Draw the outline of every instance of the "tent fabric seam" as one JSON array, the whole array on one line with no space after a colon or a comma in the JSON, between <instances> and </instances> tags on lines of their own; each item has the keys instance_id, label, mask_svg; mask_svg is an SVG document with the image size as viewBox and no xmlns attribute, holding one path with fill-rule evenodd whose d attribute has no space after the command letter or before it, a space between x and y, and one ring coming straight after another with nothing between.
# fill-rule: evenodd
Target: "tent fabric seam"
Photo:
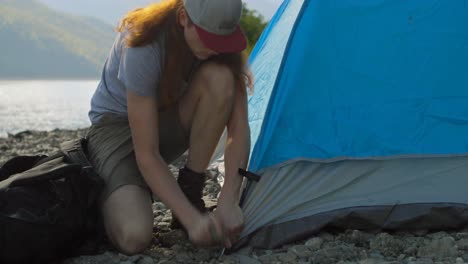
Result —
<instances>
[{"instance_id":1,"label":"tent fabric seam","mask_svg":"<svg viewBox=\"0 0 468 264\"><path fill-rule=\"evenodd\" d=\"M305 0L297 16L288 39L288 41L285 48L284 53L287 54L290 48L293 39L296 33L296 30L306 9L310 2L310 0ZM281 72L283 72L285 64L287 57L283 56L281 60L281 64L278 70L278 73L273 86L270 98L273 98L276 93L280 78L279 76ZM264 116L269 116L270 111L271 113L272 100L269 100ZM262 138L266 128L265 122L263 122L259 133L258 138ZM257 144L252 151L252 156L256 156L257 150ZM250 160L249 165L250 167Z\"/></svg>"},{"instance_id":2,"label":"tent fabric seam","mask_svg":"<svg viewBox=\"0 0 468 264\"><path fill-rule=\"evenodd\" d=\"M414 154L400 155L391 156L361 157L342 156L329 159L311 158L302 158L304 157L298 158L290 159L284 162L265 168L260 169L255 173L261 174L268 170L276 170L287 165L292 164L298 162L305 162L320 163L325 164L343 161L380 161L402 159L406 159L429 158L427 159L434 158L449 158L464 157L468 157L468 153L463 154L430 154L418 155Z\"/></svg>"}]
</instances>

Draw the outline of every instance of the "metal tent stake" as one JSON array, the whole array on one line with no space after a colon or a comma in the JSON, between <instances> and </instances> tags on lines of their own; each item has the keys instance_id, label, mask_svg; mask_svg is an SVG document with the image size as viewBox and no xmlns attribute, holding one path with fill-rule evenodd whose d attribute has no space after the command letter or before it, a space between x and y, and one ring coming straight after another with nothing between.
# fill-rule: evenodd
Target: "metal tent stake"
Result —
<instances>
[{"instance_id":1,"label":"metal tent stake","mask_svg":"<svg viewBox=\"0 0 468 264\"><path fill-rule=\"evenodd\" d=\"M242 176L246 178L247 178L247 182L245 186L242 191L240 200L239 201L239 205L242 209L242 207L245 201L246 196L250 188L251 188L252 182L257 182L259 181L261 177L258 175L240 168L239 167L238 173ZM220 253L220 257L224 255L226 251L226 250L225 246L221 251Z\"/></svg>"}]
</instances>

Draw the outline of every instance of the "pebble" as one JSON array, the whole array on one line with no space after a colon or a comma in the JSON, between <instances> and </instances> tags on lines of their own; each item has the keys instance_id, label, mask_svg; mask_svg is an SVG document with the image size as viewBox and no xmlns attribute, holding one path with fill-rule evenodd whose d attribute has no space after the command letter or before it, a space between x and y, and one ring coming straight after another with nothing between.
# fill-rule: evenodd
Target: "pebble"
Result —
<instances>
[{"instance_id":1,"label":"pebble","mask_svg":"<svg viewBox=\"0 0 468 264\"><path fill-rule=\"evenodd\" d=\"M468 239L468 233L464 232L459 232L461 233L456 233L455 236L456 239Z\"/></svg>"},{"instance_id":2,"label":"pebble","mask_svg":"<svg viewBox=\"0 0 468 264\"><path fill-rule=\"evenodd\" d=\"M382 262L382 260L381 259L369 258L370 259L365 259L358 262L360 264L381 264Z\"/></svg>"},{"instance_id":3,"label":"pebble","mask_svg":"<svg viewBox=\"0 0 468 264\"><path fill-rule=\"evenodd\" d=\"M429 244L420 248L418 252L418 256L423 257L431 257L439 260L446 258L453 258L457 257L458 253L455 242L454 238L449 236L444 237L432 240Z\"/></svg>"},{"instance_id":4,"label":"pebble","mask_svg":"<svg viewBox=\"0 0 468 264\"><path fill-rule=\"evenodd\" d=\"M300 258L304 258L308 257L311 253L309 249L306 245L296 245L292 247L288 250Z\"/></svg>"},{"instance_id":5,"label":"pebble","mask_svg":"<svg viewBox=\"0 0 468 264\"><path fill-rule=\"evenodd\" d=\"M458 241L456 242L458 243L456 243L458 247L459 250L468 250L468 239L462 239Z\"/></svg>"},{"instance_id":6,"label":"pebble","mask_svg":"<svg viewBox=\"0 0 468 264\"><path fill-rule=\"evenodd\" d=\"M319 237L314 237L310 239L305 243L306 246L310 248L310 250L316 250L320 249L320 248L323 243L323 239Z\"/></svg>"},{"instance_id":7,"label":"pebble","mask_svg":"<svg viewBox=\"0 0 468 264\"><path fill-rule=\"evenodd\" d=\"M278 259L283 262L292 262L296 260L297 259L297 255L293 253L289 252L286 253L282 254L280 254L278 255Z\"/></svg>"},{"instance_id":8,"label":"pebble","mask_svg":"<svg viewBox=\"0 0 468 264\"><path fill-rule=\"evenodd\" d=\"M137 264L154 264L154 260L150 257L144 257L138 261Z\"/></svg>"},{"instance_id":9,"label":"pebble","mask_svg":"<svg viewBox=\"0 0 468 264\"><path fill-rule=\"evenodd\" d=\"M167 216L163 217L161 221L164 222L168 222L169 224L172 220L172 216Z\"/></svg>"},{"instance_id":10,"label":"pebble","mask_svg":"<svg viewBox=\"0 0 468 264\"><path fill-rule=\"evenodd\" d=\"M321 232L303 241L274 250L266 250L246 248L227 257L219 257L219 248L200 249L191 245L182 231L171 231L168 226L171 218L170 212L156 197L152 208L155 215L155 223L157 227L153 241L160 241L155 243L143 253L135 256L128 256L118 253L114 250L108 250L93 256L82 256L65 260L63 264L158 264L181 263L193 264L198 263L210 264L223 263L271 264L278 263L319 263L364 264L382 263L389 264L403 263L422 264L442 264L449 263L463 264L468 262L468 227L454 232L440 232L432 233L427 231L390 233L378 232L369 233L357 230L349 230L335 234ZM84 136L86 129L81 130L56 130L49 132L42 132L28 131L5 138L0 138L0 149L3 153L0 157L0 166L7 160L16 155L44 154L40 152L58 150L58 143L74 138ZM208 201L216 196L220 187L219 183L224 180L217 170L211 170L206 190ZM179 169L185 162L185 155L170 167L176 175ZM35 150L30 148L36 146Z\"/></svg>"},{"instance_id":11,"label":"pebble","mask_svg":"<svg viewBox=\"0 0 468 264\"><path fill-rule=\"evenodd\" d=\"M263 255L258 257L258 260L262 262L263 263L271 263L275 262L279 260L277 256L272 254L273 255L270 255L266 254L268 255Z\"/></svg>"},{"instance_id":12,"label":"pebble","mask_svg":"<svg viewBox=\"0 0 468 264\"><path fill-rule=\"evenodd\" d=\"M235 257L238 261L239 263L244 264L261 264L261 262L255 258L244 255L235 255Z\"/></svg>"},{"instance_id":13,"label":"pebble","mask_svg":"<svg viewBox=\"0 0 468 264\"><path fill-rule=\"evenodd\" d=\"M405 246L403 242L399 239L392 236L386 233L380 233L382 234L378 234L375 238L370 241L370 249L381 252L383 255L388 256L398 257L401 253L401 252L405 250Z\"/></svg>"}]
</instances>

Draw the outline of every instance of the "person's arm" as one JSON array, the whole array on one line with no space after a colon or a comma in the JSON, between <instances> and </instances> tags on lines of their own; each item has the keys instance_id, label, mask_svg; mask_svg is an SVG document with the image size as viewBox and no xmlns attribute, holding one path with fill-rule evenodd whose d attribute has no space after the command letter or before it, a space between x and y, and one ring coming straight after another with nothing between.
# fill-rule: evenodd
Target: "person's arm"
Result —
<instances>
[{"instance_id":1,"label":"person's arm","mask_svg":"<svg viewBox=\"0 0 468 264\"><path fill-rule=\"evenodd\" d=\"M242 231L244 222L243 215L239 205L240 188L242 183L243 177L238 174L238 169L241 168L245 169L248 161L250 149L250 130L248 122L247 97L247 91L238 89L236 91L235 101L232 113L227 125L227 139L224 156L225 164L225 180L218 201L218 211L224 227L228 233L232 242L237 239L237 235Z\"/></svg>"},{"instance_id":2,"label":"person's arm","mask_svg":"<svg viewBox=\"0 0 468 264\"><path fill-rule=\"evenodd\" d=\"M209 230L213 225L213 221L206 215L202 215L196 208L192 206L179 187L167 164L161 156L159 152L158 113L157 104L154 97L140 96L130 90L127 93L128 115L137 163L141 173L152 192L156 194L161 201L175 214L189 233L190 239L195 243L201 245L206 245L213 242ZM220 231L220 226L215 229Z\"/></svg>"}]
</instances>

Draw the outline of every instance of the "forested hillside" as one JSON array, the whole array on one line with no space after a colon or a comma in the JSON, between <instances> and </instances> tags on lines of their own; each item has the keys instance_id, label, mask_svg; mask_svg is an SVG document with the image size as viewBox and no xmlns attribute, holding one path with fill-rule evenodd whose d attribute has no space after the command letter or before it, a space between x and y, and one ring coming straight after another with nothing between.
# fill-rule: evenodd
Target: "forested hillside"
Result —
<instances>
[{"instance_id":1,"label":"forested hillside","mask_svg":"<svg viewBox=\"0 0 468 264\"><path fill-rule=\"evenodd\" d=\"M115 37L115 30L112 26L96 18L76 15L52 9L38 0L0 0L0 79L15 79L19 78L34 79L55 78L59 79L70 78L76 79L81 78L99 78L102 67ZM249 42L248 52L251 50L266 24L263 18L259 13L244 6L244 10L241 24Z\"/></svg>"},{"instance_id":2,"label":"forested hillside","mask_svg":"<svg viewBox=\"0 0 468 264\"><path fill-rule=\"evenodd\" d=\"M0 78L94 78L98 76L114 38L114 32L112 27L101 21L90 17L80 17L54 11L34 0L0 0L0 49L2 54L0 58Z\"/></svg>"}]
</instances>

